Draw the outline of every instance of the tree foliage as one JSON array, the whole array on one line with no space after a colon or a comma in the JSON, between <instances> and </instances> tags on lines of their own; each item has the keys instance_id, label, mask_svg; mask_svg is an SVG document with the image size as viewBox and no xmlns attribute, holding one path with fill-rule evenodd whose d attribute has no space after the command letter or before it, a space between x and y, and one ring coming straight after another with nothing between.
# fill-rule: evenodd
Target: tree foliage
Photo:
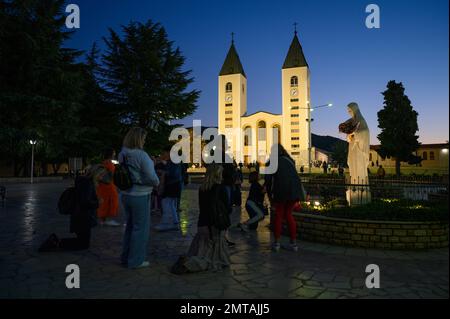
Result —
<instances>
[{"instance_id":1,"label":"tree foliage","mask_svg":"<svg viewBox=\"0 0 450 319\"><path fill-rule=\"evenodd\" d=\"M29 139L37 139L35 159L41 163L45 174L48 163L56 168L62 163L66 163L70 157L82 157L86 160L97 158L105 147L120 148L123 136L130 126L141 126L149 131L147 142L153 153L163 148L167 142L171 127L170 121L192 114L196 108L199 91L187 89L193 81L191 71L183 69L185 60L179 48L175 48L161 24L150 22L144 23L132 23L122 27L121 35L110 29L108 38L104 38L106 51L102 53L95 42L87 53L64 46L73 33L65 28L65 0L0 0L0 150L3 160L14 164L15 175L28 173L31 149Z\"/></svg>"},{"instance_id":2,"label":"tree foliage","mask_svg":"<svg viewBox=\"0 0 450 319\"><path fill-rule=\"evenodd\" d=\"M384 97L384 106L378 113L378 127L382 130L378 136L381 144L379 154L384 158L388 156L395 158L396 163L396 174L400 176L400 162L417 162L417 157L413 155L419 146L417 131L418 127L417 121L418 113L414 110L408 97L404 92L405 90L401 82L389 81L387 85L387 89L382 93Z\"/></svg>"}]
</instances>

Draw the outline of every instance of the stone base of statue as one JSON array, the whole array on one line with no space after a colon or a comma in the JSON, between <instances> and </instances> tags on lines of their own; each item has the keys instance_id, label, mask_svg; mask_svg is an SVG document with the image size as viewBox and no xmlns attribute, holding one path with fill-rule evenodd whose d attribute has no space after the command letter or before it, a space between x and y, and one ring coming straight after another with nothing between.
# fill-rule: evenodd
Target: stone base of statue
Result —
<instances>
[{"instance_id":1,"label":"stone base of statue","mask_svg":"<svg viewBox=\"0 0 450 319\"><path fill-rule=\"evenodd\" d=\"M371 202L371 195L369 186L353 186L355 187L350 187L346 192L346 198L349 205L350 206L362 205L367 204Z\"/></svg>"},{"instance_id":2,"label":"stone base of statue","mask_svg":"<svg viewBox=\"0 0 450 319\"><path fill-rule=\"evenodd\" d=\"M346 195L346 199L349 205L349 206L362 205L366 204L371 202L371 194L369 185L368 180L368 176L363 180L358 179L352 180L349 174L346 174L345 179L347 185Z\"/></svg>"}]
</instances>

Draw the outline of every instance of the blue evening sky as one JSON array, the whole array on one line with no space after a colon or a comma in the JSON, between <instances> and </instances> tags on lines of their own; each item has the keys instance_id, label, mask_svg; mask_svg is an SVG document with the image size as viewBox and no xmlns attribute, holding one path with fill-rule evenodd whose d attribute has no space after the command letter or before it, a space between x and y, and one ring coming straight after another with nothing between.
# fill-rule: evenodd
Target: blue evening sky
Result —
<instances>
[{"instance_id":1,"label":"blue evening sky","mask_svg":"<svg viewBox=\"0 0 450 319\"><path fill-rule=\"evenodd\" d=\"M145 22L148 18L163 24L169 36L182 51L186 58L186 69L192 69L195 82L192 87L202 91L196 114L180 121L190 127L193 119L201 119L204 125L217 125L217 77L230 45L230 32L235 32L235 43L246 73L248 82L248 113L264 110L276 113L281 113L281 67L293 36L293 23L298 22L299 38L311 71L311 101L313 106L333 102L333 109L324 108L314 111L313 133L341 137L337 130L337 125L348 118L345 107L352 100L359 104L371 130L371 143L378 144L377 111L382 107L383 99L381 94L389 80L402 81L415 109L419 112L419 129L420 141L424 143L438 143L448 141L449 121L449 35L448 0L340 0L242 1L232 0L221 1L191 0L178 1L110 0L69 0L68 3L79 4L81 12L81 28L77 30L67 45L80 49L88 49L95 40L102 46L102 37L107 35L108 26L118 31L120 26L132 20ZM381 12L381 29L367 29L365 25L365 7L371 3L379 4Z\"/></svg>"}]
</instances>

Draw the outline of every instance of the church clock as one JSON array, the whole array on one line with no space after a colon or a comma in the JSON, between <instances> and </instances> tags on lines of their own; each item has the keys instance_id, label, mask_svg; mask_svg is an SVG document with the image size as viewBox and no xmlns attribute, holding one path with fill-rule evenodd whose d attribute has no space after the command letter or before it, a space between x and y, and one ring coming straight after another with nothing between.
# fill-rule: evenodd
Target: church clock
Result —
<instances>
[{"instance_id":1,"label":"church clock","mask_svg":"<svg viewBox=\"0 0 450 319\"><path fill-rule=\"evenodd\" d=\"M298 90L296 88L292 88L294 89L291 89L290 94L293 96L297 96L298 94Z\"/></svg>"},{"instance_id":2,"label":"church clock","mask_svg":"<svg viewBox=\"0 0 450 319\"><path fill-rule=\"evenodd\" d=\"M232 102L232 95L228 94L228 96L227 94L225 98L226 102Z\"/></svg>"}]
</instances>

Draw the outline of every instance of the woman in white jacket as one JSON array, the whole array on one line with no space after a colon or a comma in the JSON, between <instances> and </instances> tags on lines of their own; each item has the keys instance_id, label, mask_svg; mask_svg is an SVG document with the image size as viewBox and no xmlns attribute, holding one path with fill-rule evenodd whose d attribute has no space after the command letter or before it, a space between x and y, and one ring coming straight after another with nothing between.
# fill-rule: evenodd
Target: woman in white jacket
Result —
<instances>
[{"instance_id":1,"label":"woman in white jacket","mask_svg":"<svg viewBox=\"0 0 450 319\"><path fill-rule=\"evenodd\" d=\"M130 268L137 268L148 267L149 263L146 259L147 255L150 225L150 213L149 209L152 190L159 184L159 179L155 171L153 162L149 156L143 149L146 137L146 130L137 127L131 129L124 138L123 147L119 155L119 162L127 165L130 172L131 178L133 185L130 189L121 192L122 196L122 200L126 216L126 227L123 242L123 249L121 259L122 264Z\"/></svg>"}]
</instances>

